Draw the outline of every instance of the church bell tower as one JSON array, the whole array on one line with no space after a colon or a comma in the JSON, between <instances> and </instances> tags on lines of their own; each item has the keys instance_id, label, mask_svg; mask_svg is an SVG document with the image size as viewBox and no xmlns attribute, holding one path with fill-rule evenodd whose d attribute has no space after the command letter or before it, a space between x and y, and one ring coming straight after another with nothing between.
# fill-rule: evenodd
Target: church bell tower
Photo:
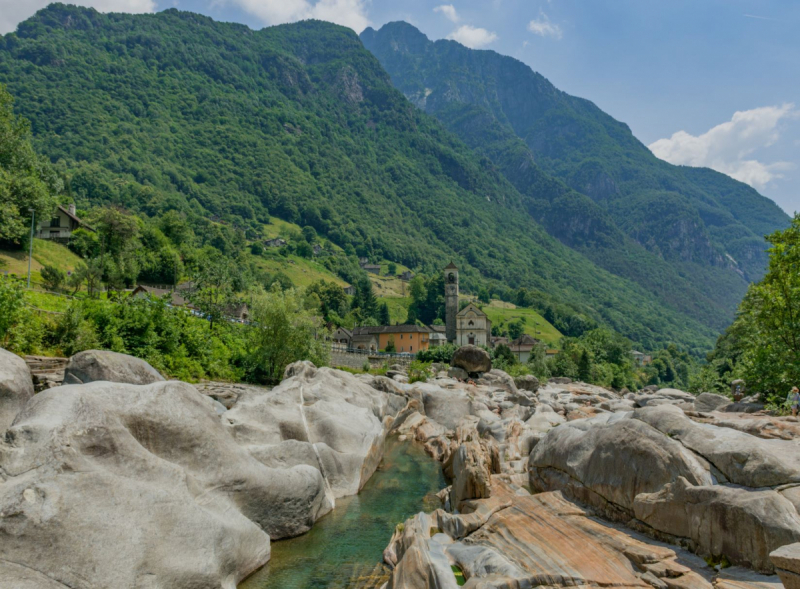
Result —
<instances>
[{"instance_id":1,"label":"church bell tower","mask_svg":"<svg viewBox=\"0 0 800 589\"><path fill-rule=\"evenodd\" d=\"M456 316L458 312L458 298L459 294L458 281L458 268L451 262L444 270L445 295L446 311L446 338L448 343L455 343L457 334Z\"/></svg>"}]
</instances>

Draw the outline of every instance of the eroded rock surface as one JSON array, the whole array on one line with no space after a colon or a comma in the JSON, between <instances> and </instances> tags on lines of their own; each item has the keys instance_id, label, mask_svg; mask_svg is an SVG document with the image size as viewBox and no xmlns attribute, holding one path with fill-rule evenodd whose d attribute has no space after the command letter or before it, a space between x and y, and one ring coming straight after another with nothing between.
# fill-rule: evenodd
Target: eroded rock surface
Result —
<instances>
[{"instance_id":1,"label":"eroded rock surface","mask_svg":"<svg viewBox=\"0 0 800 589\"><path fill-rule=\"evenodd\" d=\"M17 355L0 348L0 436L11 425L17 415L34 394L34 389L30 371L24 360Z\"/></svg>"},{"instance_id":2,"label":"eroded rock surface","mask_svg":"<svg viewBox=\"0 0 800 589\"><path fill-rule=\"evenodd\" d=\"M383 420L391 411L387 394L377 390L350 374L328 368L317 368L309 363L296 363L287 368L287 379L270 391L250 391L241 397L234 408L224 414L223 419L235 439L264 465L283 468L301 465L316 469L322 475L331 502L340 497L356 494L371 476L382 458L385 436Z\"/></svg>"}]
</instances>

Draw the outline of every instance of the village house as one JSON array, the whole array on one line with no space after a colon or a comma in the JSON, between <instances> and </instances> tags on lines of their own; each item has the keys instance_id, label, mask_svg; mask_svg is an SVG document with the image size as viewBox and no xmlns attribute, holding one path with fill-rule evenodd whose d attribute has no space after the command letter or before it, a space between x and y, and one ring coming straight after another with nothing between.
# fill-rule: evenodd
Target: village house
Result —
<instances>
[{"instance_id":1,"label":"village house","mask_svg":"<svg viewBox=\"0 0 800 589\"><path fill-rule=\"evenodd\" d=\"M399 275L399 278L404 281L410 281L414 276L414 274L410 271L406 270Z\"/></svg>"},{"instance_id":2,"label":"village house","mask_svg":"<svg viewBox=\"0 0 800 589\"><path fill-rule=\"evenodd\" d=\"M646 366L652 362L652 357L636 350L632 350L630 353L634 360L634 363L638 366Z\"/></svg>"},{"instance_id":3,"label":"village house","mask_svg":"<svg viewBox=\"0 0 800 589\"><path fill-rule=\"evenodd\" d=\"M540 341L527 334L524 334L507 345L519 363L527 363L535 347L540 344Z\"/></svg>"},{"instance_id":4,"label":"village house","mask_svg":"<svg viewBox=\"0 0 800 589\"><path fill-rule=\"evenodd\" d=\"M353 336L353 332L343 327L338 327L331 335L331 339L333 343L341 346L345 348L350 348Z\"/></svg>"},{"instance_id":5,"label":"village house","mask_svg":"<svg viewBox=\"0 0 800 589\"><path fill-rule=\"evenodd\" d=\"M365 265L361 266L364 271L365 269L365 271L373 274L380 275L380 271L381 269L380 265L374 264L363 264Z\"/></svg>"},{"instance_id":6,"label":"village house","mask_svg":"<svg viewBox=\"0 0 800 589\"><path fill-rule=\"evenodd\" d=\"M42 239L55 240L63 243L68 242L73 232L80 228L94 232L94 229L87 225L86 223L76 216L76 209L74 204L70 204L68 207L58 206L54 216L50 219L41 220L37 225L35 237Z\"/></svg>"},{"instance_id":7,"label":"village house","mask_svg":"<svg viewBox=\"0 0 800 589\"><path fill-rule=\"evenodd\" d=\"M455 343L459 346L469 345L484 346L488 346L491 341L491 322L486 314L473 303L469 303L456 314L456 336Z\"/></svg>"},{"instance_id":8,"label":"village house","mask_svg":"<svg viewBox=\"0 0 800 589\"><path fill-rule=\"evenodd\" d=\"M356 290L355 286L351 285L346 285L343 289L345 293L346 294L352 296L356 294Z\"/></svg>"},{"instance_id":9,"label":"village house","mask_svg":"<svg viewBox=\"0 0 800 589\"><path fill-rule=\"evenodd\" d=\"M185 294L184 289L172 289L164 287L158 287L139 284L133 290L130 296L136 298L145 298L148 296L159 298L169 295L169 301L171 306L193 308L192 304L181 294Z\"/></svg>"},{"instance_id":10,"label":"village house","mask_svg":"<svg viewBox=\"0 0 800 589\"><path fill-rule=\"evenodd\" d=\"M375 336L377 340L377 350L385 350L390 341L393 341L397 353L414 353L429 349L431 329L427 327L415 325L397 325L395 326L379 326L357 327L353 329L353 347L359 348L356 344L357 337L368 335Z\"/></svg>"},{"instance_id":11,"label":"village house","mask_svg":"<svg viewBox=\"0 0 800 589\"><path fill-rule=\"evenodd\" d=\"M267 240L264 242L267 247L271 247L275 248L284 246L288 243L284 239L280 238L274 238Z\"/></svg>"},{"instance_id":12,"label":"village house","mask_svg":"<svg viewBox=\"0 0 800 589\"><path fill-rule=\"evenodd\" d=\"M363 328L355 328L351 340L351 349L364 350L372 352L377 352L379 348L379 339L377 334L371 333L362 333L357 331Z\"/></svg>"},{"instance_id":13,"label":"village house","mask_svg":"<svg viewBox=\"0 0 800 589\"><path fill-rule=\"evenodd\" d=\"M240 302L229 304L223 311L223 315L227 318L240 322L247 322L249 319L249 309L246 303Z\"/></svg>"},{"instance_id":14,"label":"village house","mask_svg":"<svg viewBox=\"0 0 800 589\"><path fill-rule=\"evenodd\" d=\"M447 344L446 333L446 326L442 325L431 325L430 328L431 332L429 335L429 348L438 347Z\"/></svg>"}]
</instances>

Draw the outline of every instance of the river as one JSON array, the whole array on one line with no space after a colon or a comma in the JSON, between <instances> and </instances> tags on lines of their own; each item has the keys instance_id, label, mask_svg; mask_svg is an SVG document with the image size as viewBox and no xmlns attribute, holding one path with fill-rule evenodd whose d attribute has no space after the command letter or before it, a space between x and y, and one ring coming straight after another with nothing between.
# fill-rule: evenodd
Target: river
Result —
<instances>
[{"instance_id":1,"label":"river","mask_svg":"<svg viewBox=\"0 0 800 589\"><path fill-rule=\"evenodd\" d=\"M316 523L310 532L297 538L272 542L270 562L239 585L239 589L360 589L377 586L380 578L385 576L385 571L381 565L383 548L387 545L396 525L419 511L431 511L440 505L434 494L446 486L439 464L425 454L421 447L410 442L400 442L393 436L387 442L384 459L378 470L357 496L338 499L335 509Z\"/></svg>"}]
</instances>

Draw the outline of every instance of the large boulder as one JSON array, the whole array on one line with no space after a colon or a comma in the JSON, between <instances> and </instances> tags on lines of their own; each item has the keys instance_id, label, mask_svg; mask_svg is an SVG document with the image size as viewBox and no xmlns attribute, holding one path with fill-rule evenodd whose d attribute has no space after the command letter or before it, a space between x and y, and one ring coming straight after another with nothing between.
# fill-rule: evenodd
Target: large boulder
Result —
<instances>
[{"instance_id":1,"label":"large boulder","mask_svg":"<svg viewBox=\"0 0 800 589\"><path fill-rule=\"evenodd\" d=\"M160 382L142 386L100 382L83 385L63 386L37 394L24 408L0 445L0 460L4 475L0 488L0 532L0 549L4 560L24 567L25 583L34 584L44 576L67 587L167 587L179 589L233 589L236 583L269 560L269 534L279 537L300 534L331 507L325 496L325 484L317 469L303 465L279 470L264 466L234 440L206 398L189 385L177 382Z\"/></svg>"},{"instance_id":2,"label":"large boulder","mask_svg":"<svg viewBox=\"0 0 800 589\"><path fill-rule=\"evenodd\" d=\"M609 414L592 418L565 423L551 430L537 443L529 458L530 486L541 491L560 490L586 504L596 506L608 516L627 521L633 513L636 495L658 491L681 475L695 485L711 485L713 481L706 467L689 451L680 444L643 422L625 417L622 413Z\"/></svg>"},{"instance_id":3,"label":"large boulder","mask_svg":"<svg viewBox=\"0 0 800 589\"><path fill-rule=\"evenodd\" d=\"M755 488L767 487L800 482L800 456L797 451L797 446L791 441L762 439L734 429L698 423L690 419L677 407L659 406L639 409L634 412L634 418L646 423L671 439L677 441L712 464L729 482Z\"/></svg>"},{"instance_id":4,"label":"large boulder","mask_svg":"<svg viewBox=\"0 0 800 589\"><path fill-rule=\"evenodd\" d=\"M25 405L34 395L34 389L30 371L24 360L12 353L0 348L0 434L8 428Z\"/></svg>"},{"instance_id":5,"label":"large boulder","mask_svg":"<svg viewBox=\"0 0 800 589\"><path fill-rule=\"evenodd\" d=\"M63 384L86 384L92 382L102 381L142 385L163 381L164 379L158 371L145 361L136 357L105 350L87 350L71 357L66 369Z\"/></svg>"},{"instance_id":6,"label":"large boulder","mask_svg":"<svg viewBox=\"0 0 800 589\"><path fill-rule=\"evenodd\" d=\"M476 374L489 372L492 368L491 357L487 351L479 347L472 345L468 345L458 348L454 353L451 362L451 366L456 366L464 369L467 373Z\"/></svg>"},{"instance_id":7,"label":"large boulder","mask_svg":"<svg viewBox=\"0 0 800 589\"><path fill-rule=\"evenodd\" d=\"M694 407L696 411L701 412L708 413L719 410L724 410L723 408L731 403L730 399L722 395L711 393L702 393L694 400Z\"/></svg>"},{"instance_id":8,"label":"large boulder","mask_svg":"<svg viewBox=\"0 0 800 589\"><path fill-rule=\"evenodd\" d=\"M491 496L491 482L490 459L479 442L472 441L461 444L454 454L452 467L453 473L453 482L450 495L450 504L457 509L463 500L487 498Z\"/></svg>"},{"instance_id":9,"label":"large boulder","mask_svg":"<svg viewBox=\"0 0 800 589\"><path fill-rule=\"evenodd\" d=\"M782 582L785 589L800 589L800 543L792 543L781 547L771 553L770 558Z\"/></svg>"},{"instance_id":10,"label":"large boulder","mask_svg":"<svg viewBox=\"0 0 800 589\"><path fill-rule=\"evenodd\" d=\"M420 390L425 413L429 418L451 430L455 430L461 420L472 414L472 400L461 390L455 390L445 389L428 384L424 386L415 387Z\"/></svg>"},{"instance_id":11,"label":"large boulder","mask_svg":"<svg viewBox=\"0 0 800 589\"><path fill-rule=\"evenodd\" d=\"M690 539L699 553L717 558L725 557L731 562L748 566L767 573L774 572L769 553L783 545L800 541L800 518L794 506L777 492L770 490L757 491L743 488L733 488L720 485L696 487L681 477L655 493L638 495L635 501L635 513L637 518L657 531L677 537Z\"/></svg>"},{"instance_id":12,"label":"large boulder","mask_svg":"<svg viewBox=\"0 0 800 589\"><path fill-rule=\"evenodd\" d=\"M529 391L535 393L538 391L540 384L538 378L532 375L522 375L524 376L519 376L514 379L516 385L518 389Z\"/></svg>"},{"instance_id":13,"label":"large boulder","mask_svg":"<svg viewBox=\"0 0 800 589\"><path fill-rule=\"evenodd\" d=\"M325 482L330 501L340 497L356 494L372 475L382 458L386 431L382 420L391 412L387 393L381 392L349 373L328 368L318 368L307 362L290 365L285 373L289 377L271 391L244 395L233 409L225 413L223 418L236 440L263 464L273 467L309 466L319 471Z\"/></svg>"}]
</instances>

